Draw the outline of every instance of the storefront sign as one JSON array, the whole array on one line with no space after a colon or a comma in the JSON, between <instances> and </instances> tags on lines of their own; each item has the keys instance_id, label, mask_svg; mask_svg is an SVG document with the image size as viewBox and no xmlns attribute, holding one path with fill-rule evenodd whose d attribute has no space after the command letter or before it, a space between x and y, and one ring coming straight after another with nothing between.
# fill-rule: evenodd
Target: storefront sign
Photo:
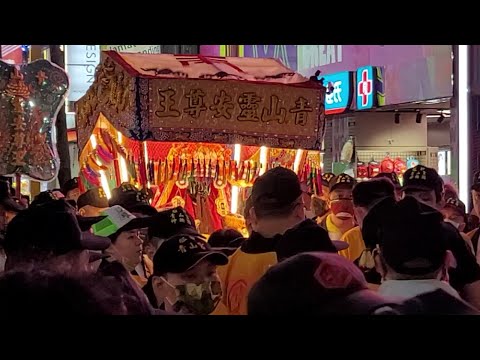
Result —
<instances>
[{"instance_id":1,"label":"storefront sign","mask_svg":"<svg viewBox=\"0 0 480 360\"><path fill-rule=\"evenodd\" d=\"M96 67L99 63L100 59L100 49L99 45L65 45L66 51L66 57L65 68L69 77L70 85L70 90L68 94L68 101L76 101L82 97L93 83L94 81Z\"/></svg>"},{"instance_id":2,"label":"storefront sign","mask_svg":"<svg viewBox=\"0 0 480 360\"><path fill-rule=\"evenodd\" d=\"M311 148L315 145L320 127L320 113L321 93L319 89L292 87L277 84L261 85L243 82L238 82L237 86L232 86L232 82L209 80L158 79L150 82L149 90L150 106L150 128L155 138L168 136L170 141L187 141L196 133L195 141L206 141L230 143L227 137L233 135L243 139L242 143L253 145L261 143L262 138L276 138L277 146L281 143L294 145L298 140L305 141L305 145ZM274 146L274 144L260 144Z\"/></svg>"},{"instance_id":3,"label":"storefront sign","mask_svg":"<svg viewBox=\"0 0 480 360\"><path fill-rule=\"evenodd\" d=\"M373 108L375 104L374 100L376 96L376 91L374 88L375 81L374 72L374 68L371 66L365 66L357 69L356 76L356 104L357 110L362 110L369 109Z\"/></svg>"},{"instance_id":4,"label":"storefront sign","mask_svg":"<svg viewBox=\"0 0 480 360\"><path fill-rule=\"evenodd\" d=\"M342 72L329 75L319 75L319 78L323 78L323 84L327 89L325 97L325 114L327 115L344 113L350 106L353 95L353 90L352 86L353 82L353 78L352 73L347 71L348 72Z\"/></svg>"}]
</instances>

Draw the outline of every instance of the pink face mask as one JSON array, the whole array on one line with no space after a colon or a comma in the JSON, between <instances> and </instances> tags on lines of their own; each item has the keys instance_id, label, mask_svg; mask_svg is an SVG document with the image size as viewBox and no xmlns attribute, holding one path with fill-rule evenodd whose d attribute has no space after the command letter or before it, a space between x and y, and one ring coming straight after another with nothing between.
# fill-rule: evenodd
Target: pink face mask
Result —
<instances>
[{"instance_id":1,"label":"pink face mask","mask_svg":"<svg viewBox=\"0 0 480 360\"><path fill-rule=\"evenodd\" d=\"M350 200L345 200L337 200L331 201L330 208L333 214L338 218L342 220L345 220L353 218L354 211L353 210L353 202Z\"/></svg>"}]
</instances>

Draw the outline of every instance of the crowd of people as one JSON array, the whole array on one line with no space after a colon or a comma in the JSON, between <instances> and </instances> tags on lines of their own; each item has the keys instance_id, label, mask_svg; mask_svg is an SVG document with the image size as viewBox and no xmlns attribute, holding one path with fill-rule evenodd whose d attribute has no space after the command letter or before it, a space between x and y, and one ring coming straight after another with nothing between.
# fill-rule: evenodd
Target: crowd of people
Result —
<instances>
[{"instance_id":1,"label":"crowd of people","mask_svg":"<svg viewBox=\"0 0 480 360\"><path fill-rule=\"evenodd\" d=\"M480 271L478 246L480 231L477 217L480 213L480 173L475 176L472 187L473 213L468 215L453 186L446 185L434 169L419 165L405 172L402 185L394 173L381 173L376 178L358 183L349 175L322 174L322 195L311 194L293 171L282 167L270 169L255 181L245 205L244 216L249 235L246 239L235 229L220 229L206 237L197 230L194 218L181 207L159 211L150 205L147 194L126 182L113 190L109 200L100 186L81 193L76 177L59 189L42 192L32 200L15 198L8 181L0 179L0 311L12 316L41 308L47 314L144 315L330 315L478 314L480 310Z\"/></svg>"}]
</instances>

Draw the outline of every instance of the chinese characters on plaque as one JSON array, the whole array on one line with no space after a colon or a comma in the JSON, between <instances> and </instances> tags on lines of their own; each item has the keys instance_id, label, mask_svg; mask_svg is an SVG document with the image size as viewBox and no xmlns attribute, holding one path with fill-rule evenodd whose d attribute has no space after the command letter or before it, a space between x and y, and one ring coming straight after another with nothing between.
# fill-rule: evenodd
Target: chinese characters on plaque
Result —
<instances>
[{"instance_id":1,"label":"chinese characters on plaque","mask_svg":"<svg viewBox=\"0 0 480 360\"><path fill-rule=\"evenodd\" d=\"M242 132L283 135L288 136L315 136L318 126L320 103L319 90L313 88L289 87L276 84L248 84L240 83L233 87L231 82L210 80L152 80L150 87L150 110L151 116L150 123L153 128L165 128L171 130L177 128L207 128L213 131Z\"/></svg>"}]
</instances>

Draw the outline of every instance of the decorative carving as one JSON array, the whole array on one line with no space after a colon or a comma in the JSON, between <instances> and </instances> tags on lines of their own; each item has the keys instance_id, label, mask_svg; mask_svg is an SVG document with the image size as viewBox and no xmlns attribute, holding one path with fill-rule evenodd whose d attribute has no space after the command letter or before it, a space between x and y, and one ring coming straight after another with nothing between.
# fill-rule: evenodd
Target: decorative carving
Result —
<instances>
[{"instance_id":1,"label":"decorative carving","mask_svg":"<svg viewBox=\"0 0 480 360\"><path fill-rule=\"evenodd\" d=\"M49 181L56 177L58 165L55 155L56 151L52 137L52 129L55 123L55 118L59 108L63 102L68 86L68 77L62 69L46 60L38 60L32 63L18 67L0 61L0 123L0 175L19 173L41 181Z\"/></svg>"}]
</instances>

